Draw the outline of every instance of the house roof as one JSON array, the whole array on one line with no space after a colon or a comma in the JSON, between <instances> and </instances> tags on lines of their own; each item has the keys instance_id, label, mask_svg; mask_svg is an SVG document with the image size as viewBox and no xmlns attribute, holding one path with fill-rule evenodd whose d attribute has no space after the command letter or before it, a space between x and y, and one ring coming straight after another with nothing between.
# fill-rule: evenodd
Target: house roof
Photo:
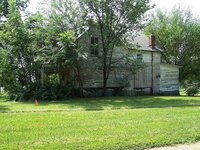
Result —
<instances>
[{"instance_id":1,"label":"house roof","mask_svg":"<svg viewBox=\"0 0 200 150\"><path fill-rule=\"evenodd\" d=\"M163 52L162 48L161 50L156 44L155 47L156 48L151 48L153 47L149 46L149 39L150 41L149 37L141 33L137 33L139 34L133 38L131 37L133 36L127 36L128 38L126 39L130 41L129 42L135 45L136 45L137 49L140 50L146 51L159 52ZM90 28L88 29L77 37L76 41L77 41L86 33L90 30Z\"/></svg>"},{"instance_id":2,"label":"house roof","mask_svg":"<svg viewBox=\"0 0 200 150\"><path fill-rule=\"evenodd\" d=\"M139 50L150 51L156 52L156 51L160 52L164 51L161 49L156 45L154 49L153 48L149 46L149 37L147 37L147 36L143 34L140 34L136 36L137 37L132 38L130 42L136 45Z\"/></svg>"}]
</instances>

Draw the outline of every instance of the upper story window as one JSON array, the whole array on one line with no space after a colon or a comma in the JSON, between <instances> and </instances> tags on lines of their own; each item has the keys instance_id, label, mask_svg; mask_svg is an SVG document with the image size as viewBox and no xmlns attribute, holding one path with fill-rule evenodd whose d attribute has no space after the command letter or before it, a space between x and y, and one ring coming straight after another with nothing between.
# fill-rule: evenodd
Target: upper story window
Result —
<instances>
[{"instance_id":1,"label":"upper story window","mask_svg":"<svg viewBox=\"0 0 200 150\"><path fill-rule=\"evenodd\" d=\"M142 61L143 59L143 55L141 54L137 54L137 59L138 61Z\"/></svg>"},{"instance_id":2,"label":"upper story window","mask_svg":"<svg viewBox=\"0 0 200 150\"><path fill-rule=\"evenodd\" d=\"M93 56L98 56L99 52L99 41L98 37L91 37L91 41L90 54Z\"/></svg>"}]
</instances>

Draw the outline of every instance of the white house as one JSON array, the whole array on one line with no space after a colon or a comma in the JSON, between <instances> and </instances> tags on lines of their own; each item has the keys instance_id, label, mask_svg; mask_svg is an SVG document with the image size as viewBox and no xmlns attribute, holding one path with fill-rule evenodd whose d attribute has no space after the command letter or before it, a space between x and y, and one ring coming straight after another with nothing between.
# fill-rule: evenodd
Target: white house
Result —
<instances>
[{"instance_id":1,"label":"white house","mask_svg":"<svg viewBox=\"0 0 200 150\"><path fill-rule=\"evenodd\" d=\"M145 63L145 67L141 69L134 74L127 70L125 64L122 65L116 64L112 68L107 84L108 90L107 95L116 95L120 94L129 95L144 95L146 94L157 95L161 94L166 95L179 95L179 66L166 64L162 63L161 56L162 50L157 47L155 43L155 36L148 37L142 34L135 37L132 41L133 44L137 45L138 49L133 49L125 50L119 47L115 47L113 54L113 59L117 59L121 57L124 53L131 53L132 58L141 60ZM94 29L82 35L77 41L78 46L82 48L89 56L87 60L81 64L82 70L82 82L83 89L91 91L93 90L97 93L96 97L97 96L103 85L102 69L98 65L100 62L98 58L101 54L102 47L99 33ZM91 46L95 44L99 46L95 48L95 49Z\"/></svg>"}]
</instances>

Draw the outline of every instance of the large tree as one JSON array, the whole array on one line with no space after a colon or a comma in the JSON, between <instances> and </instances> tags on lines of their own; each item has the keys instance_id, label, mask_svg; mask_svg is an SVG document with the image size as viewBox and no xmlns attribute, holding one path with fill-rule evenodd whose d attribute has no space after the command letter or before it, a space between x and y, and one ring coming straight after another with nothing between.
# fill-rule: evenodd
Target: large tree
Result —
<instances>
[{"instance_id":1,"label":"large tree","mask_svg":"<svg viewBox=\"0 0 200 150\"><path fill-rule=\"evenodd\" d=\"M3 24L1 24L0 38L3 48L0 50L3 63L0 68L0 79L3 84L5 88L10 94L21 95L28 95L27 99L28 98L39 94L39 96L44 98L44 94L47 93L46 95L53 95L48 98L57 98L56 91L57 93L57 86L62 86L63 89L69 79L66 79L67 69L71 67L75 63L78 57L78 52L75 47L75 33L73 29L69 24L62 25L66 22L59 16L54 13L49 14L49 19L44 21L43 15L39 14L34 14L22 19L19 9L17 8L15 0L9 0L9 10L7 18ZM53 81L58 73L60 77L60 83ZM56 85L55 89L52 88Z\"/></svg>"},{"instance_id":2,"label":"large tree","mask_svg":"<svg viewBox=\"0 0 200 150\"><path fill-rule=\"evenodd\" d=\"M6 50L7 55L5 55L7 62L7 67L2 74L3 74L3 81L5 82L4 86L10 91L15 91L19 90L23 87L29 87L32 81L32 75L31 68L33 64L33 53L32 49L28 49L30 48L31 39L31 35L29 31L26 27L21 18L20 12L19 11L16 6L16 2L12 0L10 0L9 7L9 14L8 14L6 22L2 25L2 29L0 32L0 37L4 51ZM12 79L8 77L12 76ZM17 86L15 89L15 85Z\"/></svg>"},{"instance_id":3,"label":"large tree","mask_svg":"<svg viewBox=\"0 0 200 150\"><path fill-rule=\"evenodd\" d=\"M145 14L151 7L148 0L79 0L81 6L88 14L87 18L91 21L95 23L97 28L99 31L101 39L100 43L102 43L102 56L101 60L103 80L103 92L102 94L104 97L107 85L107 81L109 78L110 73L111 69L111 65L114 63L113 60L113 56L114 46L118 45L123 46L127 42L125 38L127 33L132 34L139 30L143 27L144 19Z\"/></svg>"},{"instance_id":4,"label":"large tree","mask_svg":"<svg viewBox=\"0 0 200 150\"><path fill-rule=\"evenodd\" d=\"M76 2L71 0L65 1L56 0L52 0L50 3L50 7L47 14L42 14L46 17L45 22L46 22L45 26L45 29L48 35L46 36L46 40L50 44L46 44L45 48L41 52L44 57L43 57L52 67L56 68L56 73L58 73L61 86L67 86L67 82L71 82L72 78L74 79L72 80L79 80L80 82L80 68L79 61L78 61L82 56L82 55L80 51L76 46L76 38L84 32L85 15L86 13L82 11L80 7L76 3ZM73 73L74 77L72 77Z\"/></svg>"}]
</instances>

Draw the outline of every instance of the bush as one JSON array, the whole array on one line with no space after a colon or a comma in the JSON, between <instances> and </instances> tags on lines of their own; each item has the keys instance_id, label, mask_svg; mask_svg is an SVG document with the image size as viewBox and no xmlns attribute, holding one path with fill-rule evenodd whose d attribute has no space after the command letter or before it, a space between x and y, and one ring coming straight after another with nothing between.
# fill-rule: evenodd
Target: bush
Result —
<instances>
[{"instance_id":1,"label":"bush","mask_svg":"<svg viewBox=\"0 0 200 150\"><path fill-rule=\"evenodd\" d=\"M36 85L26 88L20 90L12 93L9 93L9 96L11 100L20 101L24 101L33 100L37 99L46 101L52 100L65 99L72 96L71 95L73 89L70 85L63 87L61 87L57 84L50 84L52 85L47 85L43 87L37 87Z\"/></svg>"},{"instance_id":2,"label":"bush","mask_svg":"<svg viewBox=\"0 0 200 150\"><path fill-rule=\"evenodd\" d=\"M43 100L54 100L63 99L67 98L71 96L72 87L70 85L63 87L58 86L60 85L50 85L39 89L38 90L34 96L35 96L35 98Z\"/></svg>"},{"instance_id":3,"label":"bush","mask_svg":"<svg viewBox=\"0 0 200 150\"><path fill-rule=\"evenodd\" d=\"M197 94L198 94L199 90L199 83L196 81L190 80L186 80L184 83L185 90L187 95L189 96L193 96Z\"/></svg>"}]
</instances>

